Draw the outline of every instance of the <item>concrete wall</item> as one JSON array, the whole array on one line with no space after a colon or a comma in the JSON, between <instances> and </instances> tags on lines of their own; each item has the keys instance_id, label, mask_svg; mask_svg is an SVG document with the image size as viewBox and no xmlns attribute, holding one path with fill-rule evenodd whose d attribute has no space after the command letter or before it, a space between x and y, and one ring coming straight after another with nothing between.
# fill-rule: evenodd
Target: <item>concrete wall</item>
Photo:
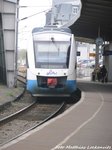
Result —
<instances>
[{"instance_id":1,"label":"concrete wall","mask_svg":"<svg viewBox=\"0 0 112 150\"><path fill-rule=\"evenodd\" d=\"M6 84L6 70L5 59L4 46L3 41L3 37L2 24L2 17L0 12L0 21L1 19L0 24L0 82L3 82L1 83Z\"/></svg>"},{"instance_id":2,"label":"concrete wall","mask_svg":"<svg viewBox=\"0 0 112 150\"><path fill-rule=\"evenodd\" d=\"M5 59L6 71L6 82L8 87L14 87L15 85L15 74L16 68L15 70L16 63L15 59L16 53L16 24L17 26L16 22L17 6L17 0L0 0L0 7L1 19L3 20L0 20L2 23L3 42L4 46Z\"/></svg>"}]
</instances>

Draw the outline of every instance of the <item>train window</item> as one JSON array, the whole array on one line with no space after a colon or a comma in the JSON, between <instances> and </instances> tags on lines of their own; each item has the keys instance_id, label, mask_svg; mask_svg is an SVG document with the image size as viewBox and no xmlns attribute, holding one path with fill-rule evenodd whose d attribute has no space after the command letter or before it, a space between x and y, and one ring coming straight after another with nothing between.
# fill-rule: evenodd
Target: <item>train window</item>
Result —
<instances>
[{"instance_id":1,"label":"train window","mask_svg":"<svg viewBox=\"0 0 112 150\"><path fill-rule=\"evenodd\" d=\"M37 41L39 42L35 41L34 42L35 59L35 64L36 68L46 68L55 69L68 68L68 62L67 62L69 59L68 50L69 48L69 54L70 52L70 41Z\"/></svg>"}]
</instances>

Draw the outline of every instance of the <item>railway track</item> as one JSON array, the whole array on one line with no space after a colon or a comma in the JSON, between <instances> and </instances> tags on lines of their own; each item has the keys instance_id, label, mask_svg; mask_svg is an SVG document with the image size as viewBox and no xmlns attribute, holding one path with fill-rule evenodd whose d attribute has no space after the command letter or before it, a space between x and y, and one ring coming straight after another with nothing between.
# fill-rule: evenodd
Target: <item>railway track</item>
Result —
<instances>
[{"instance_id":1,"label":"railway track","mask_svg":"<svg viewBox=\"0 0 112 150\"><path fill-rule=\"evenodd\" d=\"M18 81L25 85L26 83L26 75L20 72L18 72L17 79Z\"/></svg>"},{"instance_id":2,"label":"railway track","mask_svg":"<svg viewBox=\"0 0 112 150\"><path fill-rule=\"evenodd\" d=\"M48 104L40 103L36 103L32 104L32 107L27 108L26 107L27 111L25 111L25 108L18 113L19 112L10 115L10 116L5 117L1 119L0 124L0 146L1 146L15 139L29 131L37 127L54 117L59 113L61 113L65 107L65 102L62 103L56 104L46 103Z\"/></svg>"},{"instance_id":3,"label":"railway track","mask_svg":"<svg viewBox=\"0 0 112 150\"><path fill-rule=\"evenodd\" d=\"M1 106L0 107L0 125L3 120L4 120L4 121L11 117L11 115L14 116L11 114L15 114L15 115L21 111L22 110L26 109L26 108L31 106L33 102L34 104L35 100L31 95L30 93L24 90L22 94L13 101L11 101Z\"/></svg>"},{"instance_id":4,"label":"railway track","mask_svg":"<svg viewBox=\"0 0 112 150\"><path fill-rule=\"evenodd\" d=\"M66 104L65 106L65 99L63 100L64 102L61 101L62 103L50 103L54 101L54 98L49 104L49 100L44 100L40 101L37 99L38 101L36 101L26 90L26 98L22 100L22 99L18 101L13 102L6 107L6 108L7 109L3 108L2 112L0 108L0 146L2 146L7 143L17 138L35 128L39 126L57 115L70 107L73 104ZM20 74L18 77L19 77L19 81L26 85L26 77ZM55 102L60 102L60 101L55 99ZM48 101L46 104L45 101ZM25 80L25 82L23 81L21 80ZM9 111L10 109L11 111L11 112ZM37 102L39 103L36 103Z\"/></svg>"}]
</instances>

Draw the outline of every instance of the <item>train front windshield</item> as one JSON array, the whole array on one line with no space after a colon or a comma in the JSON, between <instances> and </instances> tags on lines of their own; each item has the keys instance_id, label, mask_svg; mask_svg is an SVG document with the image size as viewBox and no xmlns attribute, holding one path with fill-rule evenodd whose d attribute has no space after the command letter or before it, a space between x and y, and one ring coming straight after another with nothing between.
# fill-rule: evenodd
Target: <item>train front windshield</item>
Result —
<instances>
[{"instance_id":1,"label":"train front windshield","mask_svg":"<svg viewBox=\"0 0 112 150\"><path fill-rule=\"evenodd\" d=\"M69 63L70 51L70 41L56 41L53 40L49 41L34 41L34 45L35 57L35 64L36 68L44 68L49 69L47 68L53 69L57 69L66 68L64 69L68 68Z\"/></svg>"}]
</instances>

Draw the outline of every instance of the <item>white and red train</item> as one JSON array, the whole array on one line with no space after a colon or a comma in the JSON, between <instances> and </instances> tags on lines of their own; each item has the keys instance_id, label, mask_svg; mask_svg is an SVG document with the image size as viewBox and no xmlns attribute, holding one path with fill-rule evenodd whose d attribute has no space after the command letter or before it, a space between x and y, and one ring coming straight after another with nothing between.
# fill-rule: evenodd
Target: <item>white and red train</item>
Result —
<instances>
[{"instance_id":1,"label":"white and red train","mask_svg":"<svg viewBox=\"0 0 112 150\"><path fill-rule=\"evenodd\" d=\"M27 72L27 90L31 92L33 96L70 96L77 89L76 76L76 49L74 36L69 28L59 28L55 26L47 26L49 27L34 28L32 31L28 45L27 56L28 63Z\"/></svg>"}]
</instances>

